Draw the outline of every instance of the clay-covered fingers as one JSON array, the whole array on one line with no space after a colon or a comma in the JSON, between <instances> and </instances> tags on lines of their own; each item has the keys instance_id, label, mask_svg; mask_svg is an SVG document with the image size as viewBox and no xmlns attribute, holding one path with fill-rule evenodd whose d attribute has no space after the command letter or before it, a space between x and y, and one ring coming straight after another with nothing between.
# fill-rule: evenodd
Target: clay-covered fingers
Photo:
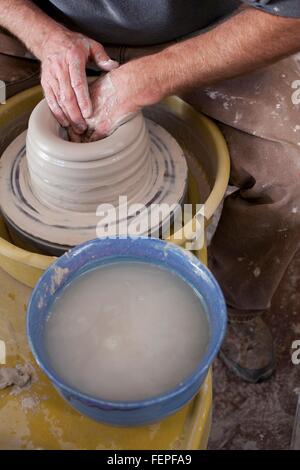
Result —
<instances>
[{"instance_id":1,"label":"clay-covered fingers","mask_svg":"<svg viewBox=\"0 0 300 470\"><path fill-rule=\"evenodd\" d=\"M106 137L110 134L109 129L109 128L106 122L101 123L103 124L98 124L96 128L88 128L88 129L83 136L84 140L84 142L92 142L100 140Z\"/></svg>"},{"instance_id":2,"label":"clay-covered fingers","mask_svg":"<svg viewBox=\"0 0 300 470\"><path fill-rule=\"evenodd\" d=\"M119 63L116 61L111 59L106 52L103 46L95 41L94 40L90 40L90 57L99 68L104 71L109 72L114 69L118 67L119 67Z\"/></svg>"},{"instance_id":3,"label":"clay-covered fingers","mask_svg":"<svg viewBox=\"0 0 300 470\"><path fill-rule=\"evenodd\" d=\"M84 142L88 143L89 142L95 142L99 140L100 140L105 137L105 135L97 132L93 132L91 135L87 136L85 136L85 138Z\"/></svg>"},{"instance_id":4,"label":"clay-covered fingers","mask_svg":"<svg viewBox=\"0 0 300 470\"><path fill-rule=\"evenodd\" d=\"M53 68L53 72L57 78L59 89L60 99L59 103L65 114L69 118L70 124L74 131L79 134L85 132L87 125L85 120L82 115L77 99L75 92L72 86L69 72L69 68L66 63L61 67L57 62Z\"/></svg>"},{"instance_id":5,"label":"clay-covered fingers","mask_svg":"<svg viewBox=\"0 0 300 470\"><path fill-rule=\"evenodd\" d=\"M93 61L100 68L105 71L111 71L119 65L116 61L110 59L102 45L84 35L72 32L63 27L62 29L54 34L49 36L48 41L43 45L40 57L42 64L42 83L49 106L60 124L66 126L71 126L74 132L78 134L84 133L87 127L86 120L90 119L94 113L93 106L95 103L91 101L86 72L86 65L89 60Z\"/></svg>"},{"instance_id":6,"label":"clay-covered fingers","mask_svg":"<svg viewBox=\"0 0 300 470\"><path fill-rule=\"evenodd\" d=\"M70 79L71 85L74 91L77 101L79 107L82 115L85 119L91 116L93 111L89 91L86 74L86 59L83 53L78 53L74 56L70 55L68 62Z\"/></svg>"},{"instance_id":7,"label":"clay-covered fingers","mask_svg":"<svg viewBox=\"0 0 300 470\"><path fill-rule=\"evenodd\" d=\"M48 105L54 116L62 127L67 127L71 124L70 123L64 112L61 107L60 107L58 98L56 95L56 93L51 85L48 81L42 79L41 82L45 97L47 101Z\"/></svg>"},{"instance_id":8,"label":"clay-covered fingers","mask_svg":"<svg viewBox=\"0 0 300 470\"><path fill-rule=\"evenodd\" d=\"M71 142L80 143L83 141L81 136L75 133L71 127L69 127L68 130L68 135L69 139Z\"/></svg>"}]
</instances>

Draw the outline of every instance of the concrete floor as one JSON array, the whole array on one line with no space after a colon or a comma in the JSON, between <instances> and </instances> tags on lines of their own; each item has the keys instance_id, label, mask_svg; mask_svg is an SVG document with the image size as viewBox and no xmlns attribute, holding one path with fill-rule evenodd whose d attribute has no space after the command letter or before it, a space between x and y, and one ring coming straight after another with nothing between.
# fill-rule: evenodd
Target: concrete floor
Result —
<instances>
[{"instance_id":1,"label":"concrete floor","mask_svg":"<svg viewBox=\"0 0 300 470\"><path fill-rule=\"evenodd\" d=\"M271 310L266 316L266 320L272 331L276 342L278 367L275 375L267 382L254 385L242 382L226 369L220 360L215 361L214 372L214 399L213 422L209 449L263 449L267 450L276 449L288 449L290 446L297 401L297 396L294 390L300 387L300 365L296 366L291 363L291 346L294 340L300 340L300 252L289 268L275 296Z\"/></svg>"}]
</instances>

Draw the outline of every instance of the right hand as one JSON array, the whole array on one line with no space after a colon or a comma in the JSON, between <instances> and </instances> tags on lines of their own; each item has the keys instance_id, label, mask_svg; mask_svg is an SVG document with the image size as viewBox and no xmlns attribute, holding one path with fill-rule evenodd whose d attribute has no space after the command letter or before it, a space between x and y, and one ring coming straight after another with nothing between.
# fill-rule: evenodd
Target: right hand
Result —
<instances>
[{"instance_id":1,"label":"right hand","mask_svg":"<svg viewBox=\"0 0 300 470\"><path fill-rule=\"evenodd\" d=\"M93 112L86 75L86 65L89 60L92 61L101 69L108 72L119 66L117 61L111 60L104 50L103 46L91 39L81 34L70 31L62 27L59 31L55 30L48 36L39 56L41 63L41 82L48 105L59 123L64 127L70 127L77 134L83 134L87 128L86 119L92 116Z\"/></svg>"}]
</instances>

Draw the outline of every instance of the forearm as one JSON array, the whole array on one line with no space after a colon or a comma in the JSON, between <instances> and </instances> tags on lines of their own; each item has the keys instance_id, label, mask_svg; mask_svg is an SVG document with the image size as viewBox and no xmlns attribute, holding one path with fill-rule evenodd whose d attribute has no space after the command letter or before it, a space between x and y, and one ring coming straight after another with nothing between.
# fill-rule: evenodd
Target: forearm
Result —
<instances>
[{"instance_id":1,"label":"forearm","mask_svg":"<svg viewBox=\"0 0 300 470\"><path fill-rule=\"evenodd\" d=\"M206 33L172 46L157 54L140 59L135 64L136 73L143 77L147 86L143 87L142 83L143 79L136 81L142 88L136 90L137 96L139 92L144 105L149 104L169 95L183 92L195 87L202 87L249 72L300 50L300 19L291 19L276 17L251 8L232 17Z\"/></svg>"},{"instance_id":2,"label":"forearm","mask_svg":"<svg viewBox=\"0 0 300 470\"><path fill-rule=\"evenodd\" d=\"M0 0L0 25L4 27L22 41L26 46L36 57L40 59L40 54L43 46L49 35L58 31L63 27L57 23L40 10L35 4L28 0Z\"/></svg>"}]
</instances>

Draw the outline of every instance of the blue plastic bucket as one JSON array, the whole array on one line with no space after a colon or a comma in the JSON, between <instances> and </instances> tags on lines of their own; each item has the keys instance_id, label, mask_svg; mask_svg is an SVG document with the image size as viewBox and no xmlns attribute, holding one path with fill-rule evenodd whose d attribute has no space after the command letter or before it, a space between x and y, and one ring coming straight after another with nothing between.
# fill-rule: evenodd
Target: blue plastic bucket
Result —
<instances>
[{"instance_id":1,"label":"blue plastic bucket","mask_svg":"<svg viewBox=\"0 0 300 470\"><path fill-rule=\"evenodd\" d=\"M224 298L220 288L210 271L194 256L189 252L175 245L158 239L143 237L136 238L106 238L93 240L78 246L66 253L55 261L41 277L32 294L27 311L27 331L31 349L38 364L64 398L77 410L95 420L114 425L128 426L133 425L142 425L160 420L169 415L174 413L187 403L198 392L221 345L225 333L227 316ZM92 269L114 262L122 263L132 261L155 264L174 273L191 286L200 298L205 308L209 325L210 335L206 352L192 374L177 386L162 394L148 399L137 401L111 401L93 397L81 392L65 383L62 378L57 375L53 366L50 362L45 345L45 332L46 322L53 303L66 285L70 284L80 275Z\"/></svg>"}]
</instances>

